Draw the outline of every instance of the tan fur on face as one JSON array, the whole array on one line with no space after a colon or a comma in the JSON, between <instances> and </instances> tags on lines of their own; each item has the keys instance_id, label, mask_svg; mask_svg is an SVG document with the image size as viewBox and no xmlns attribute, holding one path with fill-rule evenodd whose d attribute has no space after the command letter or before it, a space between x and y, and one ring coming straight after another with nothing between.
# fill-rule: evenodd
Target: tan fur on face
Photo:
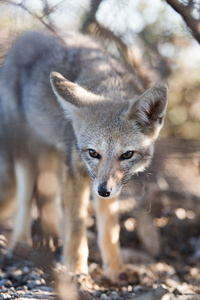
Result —
<instances>
[{"instance_id":1,"label":"tan fur on face","mask_svg":"<svg viewBox=\"0 0 200 300\"><path fill-rule=\"evenodd\" d=\"M108 184L110 188L111 186L111 188L115 186L117 183L121 181L124 175L124 173L122 171L118 170L116 170L115 174L110 176L108 179Z\"/></svg>"}]
</instances>

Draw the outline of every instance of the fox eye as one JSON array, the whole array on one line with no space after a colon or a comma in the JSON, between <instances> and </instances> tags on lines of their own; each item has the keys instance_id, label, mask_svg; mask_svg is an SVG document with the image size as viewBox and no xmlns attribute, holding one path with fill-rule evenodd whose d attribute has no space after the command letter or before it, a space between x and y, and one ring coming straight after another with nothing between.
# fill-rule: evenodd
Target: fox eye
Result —
<instances>
[{"instance_id":1,"label":"fox eye","mask_svg":"<svg viewBox=\"0 0 200 300\"><path fill-rule=\"evenodd\" d=\"M132 158L133 154L134 156L134 151L128 151L126 152L120 156L120 160L124 160Z\"/></svg>"},{"instance_id":2,"label":"fox eye","mask_svg":"<svg viewBox=\"0 0 200 300\"><path fill-rule=\"evenodd\" d=\"M100 161L101 155L94 150L92 149L87 150L89 151L89 155L93 158L99 159Z\"/></svg>"}]
</instances>

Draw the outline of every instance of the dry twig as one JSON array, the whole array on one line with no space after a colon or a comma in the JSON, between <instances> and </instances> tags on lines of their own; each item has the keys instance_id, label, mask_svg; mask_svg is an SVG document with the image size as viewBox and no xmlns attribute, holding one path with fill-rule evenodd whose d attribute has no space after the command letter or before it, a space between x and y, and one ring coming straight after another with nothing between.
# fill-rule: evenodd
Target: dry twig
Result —
<instances>
[{"instance_id":1,"label":"dry twig","mask_svg":"<svg viewBox=\"0 0 200 300\"><path fill-rule=\"evenodd\" d=\"M13 2L15 1L7 0L0 0L0 3L3 3L8 5L12 5L18 7L22 9L34 18L38 20L41 23L49 30L55 35L56 35L61 42L64 43L63 39L61 37L57 32L54 25L52 24L50 24L44 20L44 18L46 15L46 14L42 17L35 13L27 7L24 3L24 1L22 1L19 3ZM45 6L46 1L44 1L43 4L44 4L44 8L43 11L45 12L45 9L47 9L47 6ZM49 6L48 8L48 16L51 12ZM49 21L49 18L48 19Z\"/></svg>"},{"instance_id":2,"label":"dry twig","mask_svg":"<svg viewBox=\"0 0 200 300\"><path fill-rule=\"evenodd\" d=\"M186 24L191 30L192 33L196 40L200 43L200 20L196 20L192 15L192 8L190 4L190 0L188 5L183 5L180 1L176 0L166 0L169 5L178 13L181 15Z\"/></svg>"}]
</instances>

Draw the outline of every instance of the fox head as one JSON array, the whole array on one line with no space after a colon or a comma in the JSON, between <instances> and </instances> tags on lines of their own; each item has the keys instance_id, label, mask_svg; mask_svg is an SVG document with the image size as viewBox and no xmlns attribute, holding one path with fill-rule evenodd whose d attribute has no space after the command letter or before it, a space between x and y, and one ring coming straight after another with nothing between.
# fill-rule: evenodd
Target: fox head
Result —
<instances>
[{"instance_id":1,"label":"fox head","mask_svg":"<svg viewBox=\"0 0 200 300\"><path fill-rule=\"evenodd\" d=\"M77 145L81 158L85 163L93 181L93 190L98 196L109 199L117 195L120 191L124 183L128 181L134 173L144 170L149 164L153 155L154 143L158 136L163 124L167 106L168 90L166 84L160 83L153 86L140 96L129 101L105 99L92 93L84 88L67 80L60 73L53 72L51 75L51 82L53 90L62 109L66 118L71 120L77 141Z\"/></svg>"}]
</instances>

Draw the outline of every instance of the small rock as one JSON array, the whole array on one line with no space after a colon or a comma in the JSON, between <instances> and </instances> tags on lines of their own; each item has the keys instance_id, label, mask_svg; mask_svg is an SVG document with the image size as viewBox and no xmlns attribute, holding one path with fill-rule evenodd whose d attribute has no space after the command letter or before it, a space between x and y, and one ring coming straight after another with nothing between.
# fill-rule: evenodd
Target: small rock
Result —
<instances>
[{"instance_id":1,"label":"small rock","mask_svg":"<svg viewBox=\"0 0 200 300\"><path fill-rule=\"evenodd\" d=\"M18 289L17 294L21 295L25 294L25 291L23 290L19 290Z\"/></svg>"},{"instance_id":2,"label":"small rock","mask_svg":"<svg viewBox=\"0 0 200 300\"><path fill-rule=\"evenodd\" d=\"M93 294L93 296L99 298L101 294L101 292L97 290L97 292L96 290Z\"/></svg>"},{"instance_id":3,"label":"small rock","mask_svg":"<svg viewBox=\"0 0 200 300\"><path fill-rule=\"evenodd\" d=\"M2 270L0 268L0 280L6 277L6 273Z\"/></svg>"},{"instance_id":4,"label":"small rock","mask_svg":"<svg viewBox=\"0 0 200 300\"><path fill-rule=\"evenodd\" d=\"M41 284L44 284L45 286L46 282L44 278L43 278L41 278Z\"/></svg>"},{"instance_id":5,"label":"small rock","mask_svg":"<svg viewBox=\"0 0 200 300\"><path fill-rule=\"evenodd\" d=\"M101 292L99 291L94 291L93 296L94 297L99 298L101 296Z\"/></svg>"},{"instance_id":6,"label":"small rock","mask_svg":"<svg viewBox=\"0 0 200 300\"><path fill-rule=\"evenodd\" d=\"M5 282L5 287L9 287L8 288L13 286L13 282L12 284L11 280L7 279L6 284Z\"/></svg>"},{"instance_id":7,"label":"small rock","mask_svg":"<svg viewBox=\"0 0 200 300\"><path fill-rule=\"evenodd\" d=\"M36 278L35 283L37 286L40 285L41 285L41 280L37 279Z\"/></svg>"},{"instance_id":8,"label":"small rock","mask_svg":"<svg viewBox=\"0 0 200 300\"><path fill-rule=\"evenodd\" d=\"M42 269L36 268L35 271L38 275L39 273L39 276L43 275L44 273Z\"/></svg>"},{"instance_id":9,"label":"small rock","mask_svg":"<svg viewBox=\"0 0 200 300\"><path fill-rule=\"evenodd\" d=\"M7 281L7 279L1 279L0 282L0 287L1 289L4 285L5 287L5 285Z\"/></svg>"},{"instance_id":10,"label":"small rock","mask_svg":"<svg viewBox=\"0 0 200 300\"><path fill-rule=\"evenodd\" d=\"M0 294L0 299L8 299L12 297L12 296L7 293L3 293L5 294Z\"/></svg>"},{"instance_id":11,"label":"small rock","mask_svg":"<svg viewBox=\"0 0 200 300\"><path fill-rule=\"evenodd\" d=\"M133 289L132 285L128 285L128 292L132 292L133 290Z\"/></svg>"},{"instance_id":12,"label":"small rock","mask_svg":"<svg viewBox=\"0 0 200 300\"><path fill-rule=\"evenodd\" d=\"M113 295L114 296L119 294L115 291L113 291L112 290L111 295Z\"/></svg>"},{"instance_id":13,"label":"small rock","mask_svg":"<svg viewBox=\"0 0 200 300\"><path fill-rule=\"evenodd\" d=\"M119 296L117 292L116 291L112 291L110 295L113 300L118 300L119 298Z\"/></svg>"},{"instance_id":14,"label":"small rock","mask_svg":"<svg viewBox=\"0 0 200 300\"><path fill-rule=\"evenodd\" d=\"M32 292L25 292L24 295L24 297L32 295Z\"/></svg>"},{"instance_id":15,"label":"small rock","mask_svg":"<svg viewBox=\"0 0 200 300\"><path fill-rule=\"evenodd\" d=\"M141 286L137 285L138 286L135 286L133 290L136 292L140 290L141 290Z\"/></svg>"},{"instance_id":16,"label":"small rock","mask_svg":"<svg viewBox=\"0 0 200 300\"><path fill-rule=\"evenodd\" d=\"M40 280L40 274L39 276L36 272L32 272L30 275L30 278L34 280Z\"/></svg>"},{"instance_id":17,"label":"small rock","mask_svg":"<svg viewBox=\"0 0 200 300\"><path fill-rule=\"evenodd\" d=\"M43 291L51 291L51 288L47 286L40 286L39 289Z\"/></svg>"},{"instance_id":18,"label":"small rock","mask_svg":"<svg viewBox=\"0 0 200 300\"><path fill-rule=\"evenodd\" d=\"M32 293L36 293L40 292L39 288L37 287L36 287L32 289L31 290Z\"/></svg>"},{"instance_id":19,"label":"small rock","mask_svg":"<svg viewBox=\"0 0 200 300\"><path fill-rule=\"evenodd\" d=\"M23 272L21 269L17 269L17 270L12 271L12 276L14 276L16 278L20 278Z\"/></svg>"},{"instance_id":20,"label":"small rock","mask_svg":"<svg viewBox=\"0 0 200 300\"><path fill-rule=\"evenodd\" d=\"M27 285L28 289L32 289L36 287L37 285L35 281L36 280L28 280Z\"/></svg>"},{"instance_id":21,"label":"small rock","mask_svg":"<svg viewBox=\"0 0 200 300\"><path fill-rule=\"evenodd\" d=\"M30 272L30 268L26 266L24 267L23 267L22 271L25 275L26 274Z\"/></svg>"},{"instance_id":22,"label":"small rock","mask_svg":"<svg viewBox=\"0 0 200 300\"><path fill-rule=\"evenodd\" d=\"M29 288L25 285L23 286L16 287L16 291L20 290L23 291L27 291L28 289Z\"/></svg>"},{"instance_id":23,"label":"small rock","mask_svg":"<svg viewBox=\"0 0 200 300\"><path fill-rule=\"evenodd\" d=\"M102 294L100 298L101 299L108 299L107 295L106 294Z\"/></svg>"},{"instance_id":24,"label":"small rock","mask_svg":"<svg viewBox=\"0 0 200 300\"><path fill-rule=\"evenodd\" d=\"M133 292L132 291L131 296L135 297L137 295Z\"/></svg>"}]
</instances>

